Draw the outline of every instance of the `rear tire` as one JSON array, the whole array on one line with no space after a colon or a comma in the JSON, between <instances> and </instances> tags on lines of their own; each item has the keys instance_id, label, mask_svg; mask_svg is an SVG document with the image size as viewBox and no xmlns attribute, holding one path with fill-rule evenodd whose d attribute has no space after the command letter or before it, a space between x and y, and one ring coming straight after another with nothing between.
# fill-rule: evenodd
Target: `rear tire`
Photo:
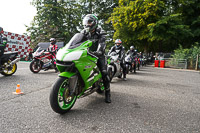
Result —
<instances>
[{"instance_id":1,"label":"rear tire","mask_svg":"<svg viewBox=\"0 0 200 133\"><path fill-rule=\"evenodd\" d=\"M118 77L118 78L122 78L122 72Z\"/></svg>"},{"instance_id":2,"label":"rear tire","mask_svg":"<svg viewBox=\"0 0 200 133\"><path fill-rule=\"evenodd\" d=\"M49 97L51 108L57 113L62 114L66 113L72 108L76 101L77 97L75 94L70 95L69 88L68 78L63 77L59 77L54 84L52 89L50 93L50 99Z\"/></svg>"},{"instance_id":3,"label":"rear tire","mask_svg":"<svg viewBox=\"0 0 200 133\"><path fill-rule=\"evenodd\" d=\"M140 70L140 65L139 62L137 68L138 66L138 70Z\"/></svg>"}]
</instances>

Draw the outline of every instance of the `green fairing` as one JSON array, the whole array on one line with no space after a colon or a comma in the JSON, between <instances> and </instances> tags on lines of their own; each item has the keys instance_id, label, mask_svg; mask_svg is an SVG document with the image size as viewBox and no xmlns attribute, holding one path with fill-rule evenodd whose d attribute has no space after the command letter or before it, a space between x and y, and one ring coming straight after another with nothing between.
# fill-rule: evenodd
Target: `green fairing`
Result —
<instances>
[{"instance_id":1,"label":"green fairing","mask_svg":"<svg viewBox=\"0 0 200 133\"><path fill-rule=\"evenodd\" d=\"M63 72L59 74L59 77L65 77L69 78L75 75L76 73L67 72Z\"/></svg>"},{"instance_id":2,"label":"green fairing","mask_svg":"<svg viewBox=\"0 0 200 133\"><path fill-rule=\"evenodd\" d=\"M110 64L111 61L109 57L107 60L107 64Z\"/></svg>"},{"instance_id":3,"label":"green fairing","mask_svg":"<svg viewBox=\"0 0 200 133\"><path fill-rule=\"evenodd\" d=\"M83 90L81 94L77 97L80 97L84 92L86 90L102 77L101 73L99 72L92 80L88 80L89 76L90 76L92 71L99 71L96 64L97 64L97 58L91 57L91 56L87 54L87 48L91 46L92 44L92 42L91 41L87 41L83 43L80 46L73 49L68 49L65 47L60 50L66 51L65 52L61 54L63 54L62 61L64 61L65 56L70 53L76 51L81 51L83 52L80 58L77 60L71 61L75 63L75 66L78 70L83 80L85 85ZM75 73L67 72L65 72L65 68L66 67L57 65L58 70L61 72L59 76L61 76L69 78L74 75L75 75Z\"/></svg>"}]
</instances>

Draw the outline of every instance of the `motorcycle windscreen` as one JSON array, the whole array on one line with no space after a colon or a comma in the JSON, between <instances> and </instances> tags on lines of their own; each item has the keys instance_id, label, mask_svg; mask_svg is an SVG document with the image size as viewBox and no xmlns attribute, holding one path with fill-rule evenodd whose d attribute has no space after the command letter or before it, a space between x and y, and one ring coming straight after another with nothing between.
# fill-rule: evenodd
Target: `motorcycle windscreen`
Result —
<instances>
[{"instance_id":1,"label":"motorcycle windscreen","mask_svg":"<svg viewBox=\"0 0 200 133\"><path fill-rule=\"evenodd\" d=\"M76 33L71 39L67 45L66 46L67 49L73 49L81 45L81 44L87 40L87 39L84 34L80 33Z\"/></svg>"}]
</instances>

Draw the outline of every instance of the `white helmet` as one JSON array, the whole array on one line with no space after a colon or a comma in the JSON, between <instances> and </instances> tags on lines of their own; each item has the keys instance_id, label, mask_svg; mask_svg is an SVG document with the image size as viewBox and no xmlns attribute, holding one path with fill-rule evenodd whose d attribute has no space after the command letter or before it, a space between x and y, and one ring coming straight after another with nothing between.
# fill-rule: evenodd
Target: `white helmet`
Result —
<instances>
[{"instance_id":1,"label":"white helmet","mask_svg":"<svg viewBox=\"0 0 200 133\"><path fill-rule=\"evenodd\" d=\"M123 42L119 39L116 39L115 42L115 44L117 48L121 47L122 43Z\"/></svg>"},{"instance_id":2,"label":"white helmet","mask_svg":"<svg viewBox=\"0 0 200 133\"><path fill-rule=\"evenodd\" d=\"M115 45L117 43L121 44L123 42L119 39L116 39L115 41Z\"/></svg>"},{"instance_id":3,"label":"white helmet","mask_svg":"<svg viewBox=\"0 0 200 133\"><path fill-rule=\"evenodd\" d=\"M134 46L132 46L131 45L130 50L134 50Z\"/></svg>"}]
</instances>

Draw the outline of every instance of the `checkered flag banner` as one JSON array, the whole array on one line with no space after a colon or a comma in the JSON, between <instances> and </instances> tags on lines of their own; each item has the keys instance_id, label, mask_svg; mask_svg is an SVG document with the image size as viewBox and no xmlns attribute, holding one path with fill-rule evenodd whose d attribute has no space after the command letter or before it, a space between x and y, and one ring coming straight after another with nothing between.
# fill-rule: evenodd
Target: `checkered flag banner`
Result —
<instances>
[{"instance_id":1,"label":"checkered flag banner","mask_svg":"<svg viewBox=\"0 0 200 133\"><path fill-rule=\"evenodd\" d=\"M21 35L9 32L4 31L3 35L6 37L7 37L8 41L5 51L6 52L12 51L11 52L17 51L20 58L25 58L26 56L27 51L28 53L28 49L30 49L30 38L29 36Z\"/></svg>"}]
</instances>

